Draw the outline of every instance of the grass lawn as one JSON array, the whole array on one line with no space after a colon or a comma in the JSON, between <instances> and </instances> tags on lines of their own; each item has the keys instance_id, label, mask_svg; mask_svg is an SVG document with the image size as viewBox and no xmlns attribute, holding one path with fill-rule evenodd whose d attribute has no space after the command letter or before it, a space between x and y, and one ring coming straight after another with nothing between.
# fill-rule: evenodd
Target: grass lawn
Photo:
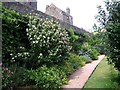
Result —
<instances>
[{"instance_id":1,"label":"grass lawn","mask_svg":"<svg viewBox=\"0 0 120 90\"><path fill-rule=\"evenodd\" d=\"M102 60L96 69L93 73L92 75L86 84L84 88L118 88L119 87L120 89L120 85L118 85L117 81L119 81L120 82L117 77L118 76L118 72L110 65L109 66L106 60L106 58L103 60Z\"/></svg>"}]
</instances>

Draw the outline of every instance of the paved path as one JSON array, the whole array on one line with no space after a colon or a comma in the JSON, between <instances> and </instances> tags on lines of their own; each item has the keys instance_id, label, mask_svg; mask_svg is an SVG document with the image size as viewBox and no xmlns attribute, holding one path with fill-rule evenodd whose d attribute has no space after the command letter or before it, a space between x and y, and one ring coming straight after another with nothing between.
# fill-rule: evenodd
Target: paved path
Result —
<instances>
[{"instance_id":1,"label":"paved path","mask_svg":"<svg viewBox=\"0 0 120 90\"><path fill-rule=\"evenodd\" d=\"M100 55L98 59L99 60L96 60L91 63L87 64L81 68L81 67L77 69L79 70L77 70L71 75L70 75L69 79L70 79L68 83L68 85L64 85L62 86L62 90L65 90L69 88L83 88L83 86L84 86L86 82L89 78L96 67L105 56L106 55Z\"/></svg>"}]
</instances>

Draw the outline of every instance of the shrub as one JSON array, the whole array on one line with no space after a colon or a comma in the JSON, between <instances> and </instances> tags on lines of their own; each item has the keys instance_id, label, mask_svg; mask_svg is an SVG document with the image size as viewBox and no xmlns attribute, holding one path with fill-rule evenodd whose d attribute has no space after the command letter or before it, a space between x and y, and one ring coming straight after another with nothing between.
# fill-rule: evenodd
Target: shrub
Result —
<instances>
[{"instance_id":1,"label":"shrub","mask_svg":"<svg viewBox=\"0 0 120 90\"><path fill-rule=\"evenodd\" d=\"M80 40L82 39L83 41L83 37L74 33L74 31L71 27L69 30L68 28L69 38L70 44L72 47L71 52L74 53L78 54L81 47L81 44L84 42Z\"/></svg>"},{"instance_id":2,"label":"shrub","mask_svg":"<svg viewBox=\"0 0 120 90\"><path fill-rule=\"evenodd\" d=\"M72 28L70 28L69 30L68 28L69 35L69 39L71 43L74 43L77 39L78 41L78 36L74 34L74 32Z\"/></svg>"},{"instance_id":3,"label":"shrub","mask_svg":"<svg viewBox=\"0 0 120 90\"><path fill-rule=\"evenodd\" d=\"M26 73L26 69L22 67L18 67L14 65L15 66L12 66L8 68L9 67L4 67L3 65L2 70L2 87L3 89L7 89L11 87L14 87L27 85L28 79L25 74Z\"/></svg>"},{"instance_id":4,"label":"shrub","mask_svg":"<svg viewBox=\"0 0 120 90\"><path fill-rule=\"evenodd\" d=\"M88 53L92 60L97 60L98 58L99 53L98 52L96 49L89 49L88 52L90 53Z\"/></svg>"},{"instance_id":5,"label":"shrub","mask_svg":"<svg viewBox=\"0 0 120 90\"><path fill-rule=\"evenodd\" d=\"M29 70L28 73L29 76L28 76L30 79L35 81L36 82L36 86L42 88L48 88L52 89L57 88L61 88L59 87L63 84L66 84L68 80L67 79L65 74L54 67L51 67L49 68L45 66L41 67L36 70Z\"/></svg>"},{"instance_id":6,"label":"shrub","mask_svg":"<svg viewBox=\"0 0 120 90\"><path fill-rule=\"evenodd\" d=\"M86 60L85 60L78 55L74 54L70 54L69 58L68 59L69 63L70 61L71 67L73 67L75 69L80 66L84 66L82 65L84 64Z\"/></svg>"},{"instance_id":7,"label":"shrub","mask_svg":"<svg viewBox=\"0 0 120 90\"><path fill-rule=\"evenodd\" d=\"M84 56L80 56L72 53L70 54L69 55L68 59L64 60L65 61L56 67L61 71L62 71L68 76L70 74L76 69L81 66L84 66L86 62L86 58Z\"/></svg>"},{"instance_id":8,"label":"shrub","mask_svg":"<svg viewBox=\"0 0 120 90\"><path fill-rule=\"evenodd\" d=\"M1 42L3 43L2 54L3 64L7 66L7 65L10 66L10 65L15 63L19 66L24 66L27 68L36 68L43 64L51 65L54 63L62 62L67 56L71 48L69 45L68 33L63 28L62 30L59 24L58 26L58 23L52 20L43 20L39 18L36 16L24 16L11 10L7 9L3 7L2 14L3 12L2 23L2 27L3 31L2 36L3 41Z\"/></svg>"},{"instance_id":9,"label":"shrub","mask_svg":"<svg viewBox=\"0 0 120 90\"><path fill-rule=\"evenodd\" d=\"M26 72L26 69L30 69L39 67L39 65L47 64L52 66L55 63L61 63L67 56L71 48L69 45L68 32L67 34L66 30L60 28L60 25L56 22L52 20L42 20L39 18L35 16L29 16L29 19L25 16L19 14L14 11L7 9L3 7L2 10L3 17L2 18L2 26L3 31L2 36L3 34L2 40L3 38L2 44L3 42L2 54L3 64L5 68L2 69L4 69L2 73L3 75L3 81L2 85L4 89L7 88L16 86L33 85L36 83L37 86L44 87L57 88L61 86L62 84L67 82L67 79L65 73L59 70L54 67L50 67L50 68L44 66L36 70L29 70L29 72ZM29 25L28 23L29 20Z\"/></svg>"},{"instance_id":10,"label":"shrub","mask_svg":"<svg viewBox=\"0 0 120 90\"><path fill-rule=\"evenodd\" d=\"M73 67L71 62L68 61L70 60L65 60L64 63L60 64L62 65L57 66L57 67L59 70L64 72L67 76L71 74L75 69Z\"/></svg>"},{"instance_id":11,"label":"shrub","mask_svg":"<svg viewBox=\"0 0 120 90\"><path fill-rule=\"evenodd\" d=\"M107 37L106 32L99 32L101 33L97 32L99 33L92 33L95 35L91 36L92 37L88 39L88 41L89 45L90 45L96 49L100 54L107 54L108 52L107 47L109 46L104 42L107 40L106 35Z\"/></svg>"},{"instance_id":12,"label":"shrub","mask_svg":"<svg viewBox=\"0 0 120 90\"><path fill-rule=\"evenodd\" d=\"M82 47L81 51L89 55L91 59L95 60L98 59L99 52L94 48L91 46L90 46L87 42L83 44Z\"/></svg>"},{"instance_id":13,"label":"shrub","mask_svg":"<svg viewBox=\"0 0 120 90\"><path fill-rule=\"evenodd\" d=\"M81 62L81 66L84 66L86 64L87 58L86 56L80 56Z\"/></svg>"},{"instance_id":14,"label":"shrub","mask_svg":"<svg viewBox=\"0 0 120 90\"><path fill-rule=\"evenodd\" d=\"M71 47L69 45L68 33L65 31L67 30L61 29L60 25L58 25L58 23L52 20L43 20L37 17L38 16L31 16L33 15L29 16L29 28L27 30L27 34L31 43L31 48L32 46L31 52L31 56L30 60L32 60L31 62L35 64L33 65L37 65L42 63L43 64L52 65L50 64L57 63L63 61L68 54L70 50Z\"/></svg>"},{"instance_id":15,"label":"shrub","mask_svg":"<svg viewBox=\"0 0 120 90\"><path fill-rule=\"evenodd\" d=\"M2 61L4 65L9 66L13 63L20 64L18 65L23 65L24 63L24 62L21 57L19 60L15 60L14 57L15 56L19 53L25 52L26 51L30 49L30 44L28 38L26 34L27 34L26 31L28 19L27 17L16 12L5 8L2 5Z\"/></svg>"}]
</instances>

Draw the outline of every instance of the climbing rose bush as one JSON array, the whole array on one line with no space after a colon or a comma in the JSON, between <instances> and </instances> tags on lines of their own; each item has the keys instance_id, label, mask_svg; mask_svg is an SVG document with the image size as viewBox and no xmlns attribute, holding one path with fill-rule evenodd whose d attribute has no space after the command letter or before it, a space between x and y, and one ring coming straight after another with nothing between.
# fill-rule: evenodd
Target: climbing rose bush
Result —
<instances>
[{"instance_id":1,"label":"climbing rose bush","mask_svg":"<svg viewBox=\"0 0 120 90\"><path fill-rule=\"evenodd\" d=\"M31 60L37 61L37 63L42 63L43 65L43 63L47 64L56 63L63 61L64 59L68 54L71 48L69 45L69 43L68 32L64 29L61 28L59 24L55 21L54 20L50 20L46 19L46 20L41 19L36 16L34 16L30 15L29 18L29 22L28 27L30 27L26 29L27 33L29 39L31 44L32 50L31 50L33 54L31 57Z\"/></svg>"}]
</instances>

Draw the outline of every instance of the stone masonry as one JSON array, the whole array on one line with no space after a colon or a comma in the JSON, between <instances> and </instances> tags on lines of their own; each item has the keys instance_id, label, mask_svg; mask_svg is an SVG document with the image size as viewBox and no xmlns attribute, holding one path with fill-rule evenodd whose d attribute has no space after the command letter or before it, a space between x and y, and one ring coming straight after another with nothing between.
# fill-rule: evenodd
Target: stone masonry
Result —
<instances>
[{"instance_id":1,"label":"stone masonry","mask_svg":"<svg viewBox=\"0 0 120 90\"><path fill-rule=\"evenodd\" d=\"M5 7L10 9L13 10L14 10L22 14L31 14L29 13L33 14L37 15L36 14L40 17L38 18L46 19L46 18L55 20L60 24L62 28L66 28L67 29L72 28L76 34L81 34L82 35L87 33L87 34L91 35L92 34L88 32L81 28L79 28L75 26L65 22L54 17L49 15L37 10L32 7L22 4L19 2L2 2L3 6L5 6Z\"/></svg>"},{"instance_id":2,"label":"stone masonry","mask_svg":"<svg viewBox=\"0 0 120 90\"><path fill-rule=\"evenodd\" d=\"M8 1L9 2L18 2L26 6L34 9L37 10L37 0L10 0L12 1ZM8 2L7 1L7 0L2 1L4 2Z\"/></svg>"},{"instance_id":3,"label":"stone masonry","mask_svg":"<svg viewBox=\"0 0 120 90\"><path fill-rule=\"evenodd\" d=\"M45 13L49 15L54 16L54 17L63 21L72 25L73 25L73 18L70 14L70 9L68 8L66 8L66 12L65 12L58 8L53 4L49 5L47 5L46 8L46 12Z\"/></svg>"}]
</instances>

